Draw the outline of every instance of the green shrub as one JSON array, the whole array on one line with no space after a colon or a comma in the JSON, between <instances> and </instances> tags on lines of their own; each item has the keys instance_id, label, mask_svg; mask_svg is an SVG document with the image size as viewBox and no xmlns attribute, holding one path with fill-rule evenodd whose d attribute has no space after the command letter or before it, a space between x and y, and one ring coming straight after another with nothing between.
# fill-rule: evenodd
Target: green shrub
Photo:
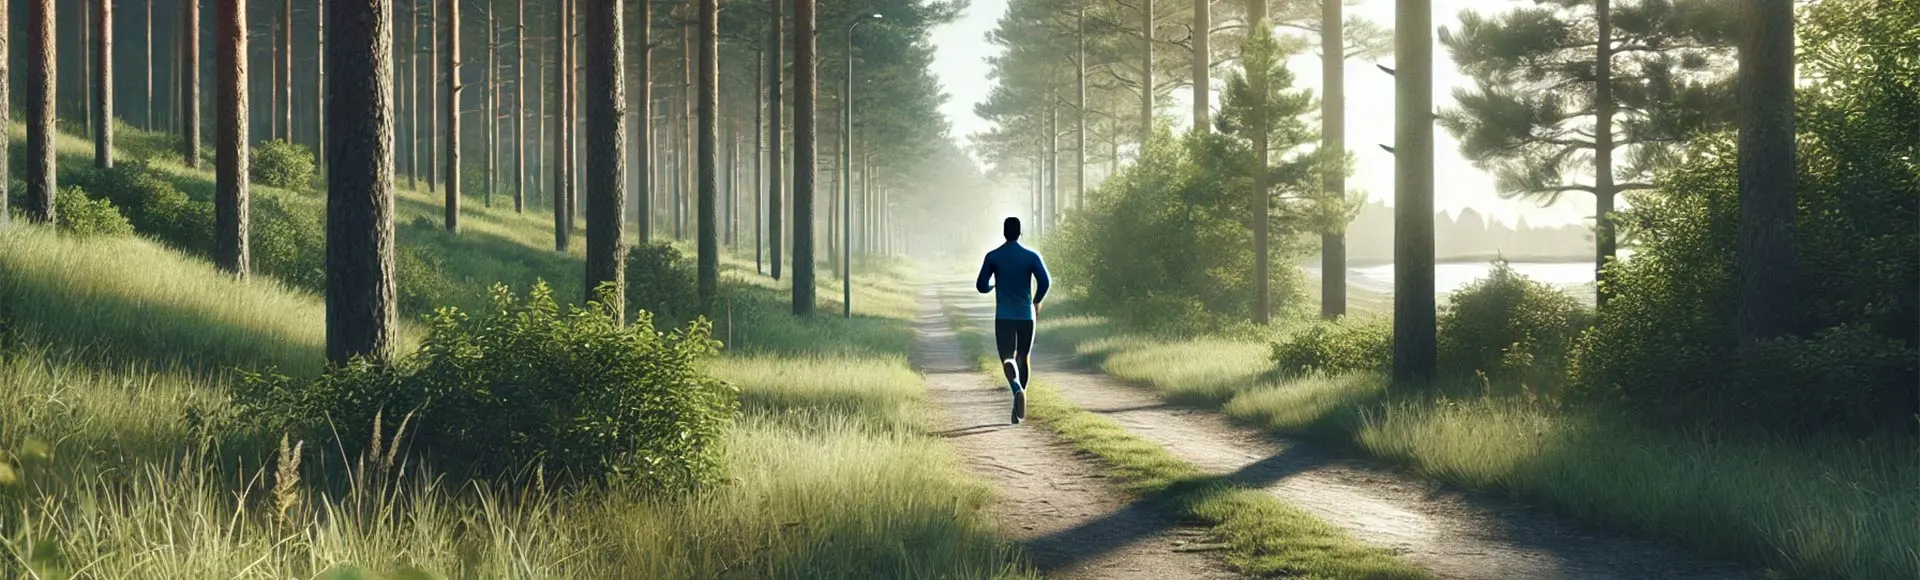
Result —
<instances>
[{"instance_id":1,"label":"green shrub","mask_svg":"<svg viewBox=\"0 0 1920 580\"><path fill-rule=\"evenodd\" d=\"M150 236L178 249L201 255L208 255L212 249L214 222L213 209L211 203L195 202L142 160L122 162L112 168L90 173L84 179L87 190L123 209L135 231Z\"/></svg>"},{"instance_id":2,"label":"green shrub","mask_svg":"<svg viewBox=\"0 0 1920 580\"><path fill-rule=\"evenodd\" d=\"M669 243L654 242L632 246L627 258L626 305L630 312L641 311L652 313L652 320L664 326L676 326L684 324L700 314L696 275L693 263L681 252Z\"/></svg>"},{"instance_id":3,"label":"green shrub","mask_svg":"<svg viewBox=\"0 0 1920 580\"><path fill-rule=\"evenodd\" d=\"M1349 317L1332 322L1318 321L1273 344L1271 358L1275 364L1276 371L1284 375L1303 375L1317 372L1327 374L1363 370L1381 370L1387 368L1391 360L1392 326L1390 320L1380 317L1353 318Z\"/></svg>"},{"instance_id":4,"label":"green shrub","mask_svg":"<svg viewBox=\"0 0 1920 580\"><path fill-rule=\"evenodd\" d=\"M1060 228L1043 240L1063 289L1084 300L1090 309L1132 326L1182 333L1207 331L1252 318L1254 256L1248 222L1252 155L1242 140L1226 135L1191 136L1177 141L1163 130L1150 141L1140 161L1089 194L1087 210L1067 214ZM1289 267L1306 249L1300 237L1307 210L1292 203L1275 203L1269 283L1273 304L1280 310L1305 305L1303 276L1297 268Z\"/></svg>"},{"instance_id":5,"label":"green shrub","mask_svg":"<svg viewBox=\"0 0 1920 580\"><path fill-rule=\"evenodd\" d=\"M276 196L256 196L250 202L250 247L252 266L255 271L275 278L292 286L318 293L325 291L325 217L320 209L287 202Z\"/></svg>"},{"instance_id":6,"label":"green shrub","mask_svg":"<svg viewBox=\"0 0 1920 580\"><path fill-rule=\"evenodd\" d=\"M657 491L683 490L711 480L718 475L719 442L738 407L735 389L705 374L705 360L717 349L704 322L664 335L642 325L620 326L596 306L559 308L543 283L522 300L502 286L494 287L492 311L474 319L450 307L433 315L420 350L388 367L357 362L330 370L318 379L300 383L282 376L250 375L236 396L242 418L265 433L286 431L355 457L366 450L378 425L388 438L404 425L401 445L424 454L434 465L461 475L484 478L516 473L538 462L550 478L576 482L619 480Z\"/></svg>"},{"instance_id":7,"label":"green shrub","mask_svg":"<svg viewBox=\"0 0 1920 580\"><path fill-rule=\"evenodd\" d=\"M108 199L90 199L84 190L76 186L69 186L60 190L55 197L57 223L60 230L71 234L84 236L103 235L109 236L128 235L133 232L133 228Z\"/></svg>"},{"instance_id":8,"label":"green shrub","mask_svg":"<svg viewBox=\"0 0 1920 580\"><path fill-rule=\"evenodd\" d=\"M1483 371L1491 379L1517 379L1535 383L1560 381L1564 376L1567 356L1577 338L1589 323L1591 316L1572 296L1553 287L1529 279L1515 272L1504 260L1496 260L1489 275L1450 295L1449 306L1437 319L1438 361L1443 372L1464 374Z\"/></svg>"},{"instance_id":9,"label":"green shrub","mask_svg":"<svg viewBox=\"0 0 1920 580\"><path fill-rule=\"evenodd\" d=\"M1795 239L1795 320L1792 337L1744 346L1736 345L1733 325L1738 303L1737 255L1739 220L1737 152L1730 134L1698 139L1675 170L1663 177L1660 193L1634 196L1624 217L1640 232L1635 257L1608 269L1613 296L1598 314L1595 328L1579 340L1571 372L1578 394L1624 403L1654 416L1690 424L1719 419L1767 426L1864 430L1910 426L1916 408L1914 357L1920 338L1920 203L1920 146L1911 137L1920 123L1920 80L1913 75L1912 54L1880 40L1898 35L1899 27L1920 24L1920 12L1900 12L1901 21L1858 2L1829 2L1809 8L1803 35L1806 85L1799 99Z\"/></svg>"},{"instance_id":10,"label":"green shrub","mask_svg":"<svg viewBox=\"0 0 1920 580\"><path fill-rule=\"evenodd\" d=\"M446 260L441 251L431 246L404 246L397 251L395 264L396 278L399 293L398 306L401 313L427 313L443 306L449 306L452 298L459 289L447 271Z\"/></svg>"},{"instance_id":11,"label":"green shrub","mask_svg":"<svg viewBox=\"0 0 1920 580\"><path fill-rule=\"evenodd\" d=\"M250 166L250 181L273 187L294 190L304 190L311 187L315 171L314 155L302 145L276 139L258 144L253 148Z\"/></svg>"}]
</instances>

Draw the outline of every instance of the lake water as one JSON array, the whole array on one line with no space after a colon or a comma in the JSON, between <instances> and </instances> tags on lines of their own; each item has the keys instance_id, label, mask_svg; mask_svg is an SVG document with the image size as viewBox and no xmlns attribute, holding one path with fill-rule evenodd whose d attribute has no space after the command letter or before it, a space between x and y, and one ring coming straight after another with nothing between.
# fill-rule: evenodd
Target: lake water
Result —
<instances>
[{"instance_id":1,"label":"lake water","mask_svg":"<svg viewBox=\"0 0 1920 580\"><path fill-rule=\"evenodd\" d=\"M1574 262L1511 262L1510 266L1517 272L1534 280L1560 288L1585 301L1591 302L1593 298L1594 264L1587 261ZM1477 280L1486 277L1492 268L1492 264L1487 262L1437 263L1435 270L1435 291L1444 297ZM1394 280L1393 264L1383 264L1349 268L1347 280L1350 287L1356 290L1391 296ZM1321 272L1319 266L1303 266L1309 275L1317 279Z\"/></svg>"}]
</instances>

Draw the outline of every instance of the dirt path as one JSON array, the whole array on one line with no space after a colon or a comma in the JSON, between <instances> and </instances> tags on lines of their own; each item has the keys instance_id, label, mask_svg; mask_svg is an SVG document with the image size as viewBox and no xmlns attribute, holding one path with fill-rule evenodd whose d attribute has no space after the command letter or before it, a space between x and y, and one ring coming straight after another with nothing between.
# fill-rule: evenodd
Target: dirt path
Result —
<instances>
[{"instance_id":1,"label":"dirt path","mask_svg":"<svg viewBox=\"0 0 1920 580\"><path fill-rule=\"evenodd\" d=\"M1506 501L1460 493L1423 479L1233 425L1221 413L1170 406L1148 389L1124 383L1078 363L1067 353L1047 350L1043 325L1033 363L1036 378L1082 408L1113 418L1138 435L1164 446L1177 456L1215 473L1230 473L1247 485L1264 488L1286 501L1307 510L1371 544L1386 547L1413 563L1447 578L1560 578L1601 579L1686 578L1690 579L1759 578L1757 573L1727 564L1702 561L1656 544L1590 530L1554 515ZM966 310L976 321L992 317L990 304ZM942 286L943 291L958 292L957 287Z\"/></svg>"},{"instance_id":2,"label":"dirt path","mask_svg":"<svg viewBox=\"0 0 1920 580\"><path fill-rule=\"evenodd\" d=\"M1010 396L979 371L942 313L937 293L926 292L921 295L912 360L915 368L926 375L931 398L944 415L941 436L948 438L975 471L992 480L1000 490L997 515L1005 535L1023 545L1032 563L1053 578L1116 579L1238 579L1211 553L1177 551L1208 540L1206 530L1183 525L1161 511L1139 503L1108 481L1095 461L1078 453L1044 426L1032 423L1009 426Z\"/></svg>"}]
</instances>

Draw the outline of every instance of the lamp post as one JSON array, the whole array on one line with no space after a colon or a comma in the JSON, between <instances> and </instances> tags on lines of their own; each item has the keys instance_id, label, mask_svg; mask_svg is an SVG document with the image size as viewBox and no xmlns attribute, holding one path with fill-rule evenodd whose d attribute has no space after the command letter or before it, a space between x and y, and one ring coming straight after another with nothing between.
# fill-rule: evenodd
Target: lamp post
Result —
<instances>
[{"instance_id":1,"label":"lamp post","mask_svg":"<svg viewBox=\"0 0 1920 580\"><path fill-rule=\"evenodd\" d=\"M852 162L852 111L854 50L853 41L854 33L861 24L883 18L881 14L875 13L866 18L858 18L848 27L846 53L847 61L845 87L842 98L844 104L841 184L843 191L843 204L841 216L842 250L841 268L843 277L843 298L844 316L851 319L851 240Z\"/></svg>"}]
</instances>

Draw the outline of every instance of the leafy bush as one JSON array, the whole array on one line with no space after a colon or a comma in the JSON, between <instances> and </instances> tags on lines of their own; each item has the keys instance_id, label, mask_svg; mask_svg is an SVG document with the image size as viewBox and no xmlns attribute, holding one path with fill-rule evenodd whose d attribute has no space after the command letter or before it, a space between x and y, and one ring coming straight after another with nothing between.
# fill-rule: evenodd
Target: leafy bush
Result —
<instances>
[{"instance_id":1,"label":"leafy bush","mask_svg":"<svg viewBox=\"0 0 1920 580\"><path fill-rule=\"evenodd\" d=\"M1178 142L1163 130L1150 141L1140 161L1089 194L1089 208L1066 215L1061 227L1043 243L1056 262L1056 275L1064 289L1084 297L1089 308L1134 326L1178 332L1204 331L1251 318L1254 292L1252 238L1248 224L1252 158L1249 148L1237 138L1215 134L1188 137ZM1292 203L1276 203L1268 277L1274 305L1282 309L1304 305L1304 284L1299 270L1288 266L1306 249L1299 241L1303 225Z\"/></svg>"},{"instance_id":2,"label":"leafy bush","mask_svg":"<svg viewBox=\"0 0 1920 580\"><path fill-rule=\"evenodd\" d=\"M250 166L250 181L273 187L295 190L303 190L311 187L315 171L314 155L302 145L276 139L258 144L253 148Z\"/></svg>"},{"instance_id":3,"label":"leafy bush","mask_svg":"<svg viewBox=\"0 0 1920 580\"><path fill-rule=\"evenodd\" d=\"M70 186L60 190L55 197L56 214L58 227L61 231L82 236L92 236L96 235L117 236L130 235L134 229L108 199L90 199L82 188Z\"/></svg>"},{"instance_id":4,"label":"leafy bush","mask_svg":"<svg viewBox=\"0 0 1920 580\"><path fill-rule=\"evenodd\" d=\"M430 246L403 246L396 252L395 273L399 293L398 302L399 310L404 313L426 313L443 306L448 306L451 298L459 289L447 271L445 258L440 251Z\"/></svg>"},{"instance_id":5,"label":"leafy bush","mask_svg":"<svg viewBox=\"0 0 1920 580\"><path fill-rule=\"evenodd\" d=\"M493 311L474 319L450 307L433 315L420 350L388 367L359 362L332 369L318 379L298 382L283 376L249 375L236 397L241 416L266 433L284 431L339 447L351 457L364 451L377 427L390 433L402 425L404 442L443 468L478 478L515 473L537 462L565 482L620 480L656 491L681 491L711 480L718 474L718 445L738 406L735 389L705 374L703 360L718 348L704 322L662 335L643 325L620 326L595 305L560 310L546 285L540 283L522 300L500 285L493 290Z\"/></svg>"},{"instance_id":6,"label":"leafy bush","mask_svg":"<svg viewBox=\"0 0 1920 580\"><path fill-rule=\"evenodd\" d=\"M1273 344L1271 357L1278 372L1284 375L1301 375L1313 373L1335 373L1364 370L1384 370L1391 361L1392 326L1389 319L1378 317L1357 318L1346 317L1333 322L1317 321Z\"/></svg>"},{"instance_id":7,"label":"leafy bush","mask_svg":"<svg viewBox=\"0 0 1920 580\"><path fill-rule=\"evenodd\" d=\"M1492 379L1519 379L1531 382L1558 381L1564 377L1566 358L1573 344L1592 317L1572 296L1548 285L1533 281L1514 271L1504 260L1497 260L1489 274L1449 296L1450 306L1437 318L1438 361L1443 372L1458 373L1483 372Z\"/></svg>"},{"instance_id":8,"label":"leafy bush","mask_svg":"<svg viewBox=\"0 0 1920 580\"><path fill-rule=\"evenodd\" d=\"M666 326L681 325L700 314L696 275L693 263L680 251L665 241L634 245L628 254L626 296L627 308L631 311L644 311L652 313L652 320Z\"/></svg>"},{"instance_id":9,"label":"leafy bush","mask_svg":"<svg viewBox=\"0 0 1920 580\"><path fill-rule=\"evenodd\" d=\"M1798 100L1795 322L1793 337L1744 346L1736 345L1732 325L1737 310L1738 174L1736 149L1729 135L1702 138L1687 152L1683 165L1664 178L1660 194L1634 197L1626 217L1641 231L1637 255L1609 270L1614 296L1598 314L1596 327L1579 341L1571 373L1579 393L1598 399L1623 402L1653 415L1690 423L1718 419L1774 426L1867 429L1911 424L1907 413L1920 408L1913 389L1920 324L1920 231L1913 218L1920 210L1920 146L1911 137L1920 123L1920 78L1916 78L1913 55L1883 41L1920 24L1920 10L1884 11L1862 2L1827 2L1808 9L1804 32L1805 78L1814 79Z\"/></svg>"},{"instance_id":10,"label":"leafy bush","mask_svg":"<svg viewBox=\"0 0 1920 580\"><path fill-rule=\"evenodd\" d=\"M214 227L213 207L210 203L194 201L146 163L137 160L120 163L112 168L91 173L84 179L87 190L123 209L134 230L187 252L205 255L211 253Z\"/></svg>"},{"instance_id":11,"label":"leafy bush","mask_svg":"<svg viewBox=\"0 0 1920 580\"><path fill-rule=\"evenodd\" d=\"M319 208L291 203L276 196L255 196L250 201L251 216L249 223L251 261L255 271L274 277L290 285L318 293L325 290L325 216Z\"/></svg>"}]
</instances>

